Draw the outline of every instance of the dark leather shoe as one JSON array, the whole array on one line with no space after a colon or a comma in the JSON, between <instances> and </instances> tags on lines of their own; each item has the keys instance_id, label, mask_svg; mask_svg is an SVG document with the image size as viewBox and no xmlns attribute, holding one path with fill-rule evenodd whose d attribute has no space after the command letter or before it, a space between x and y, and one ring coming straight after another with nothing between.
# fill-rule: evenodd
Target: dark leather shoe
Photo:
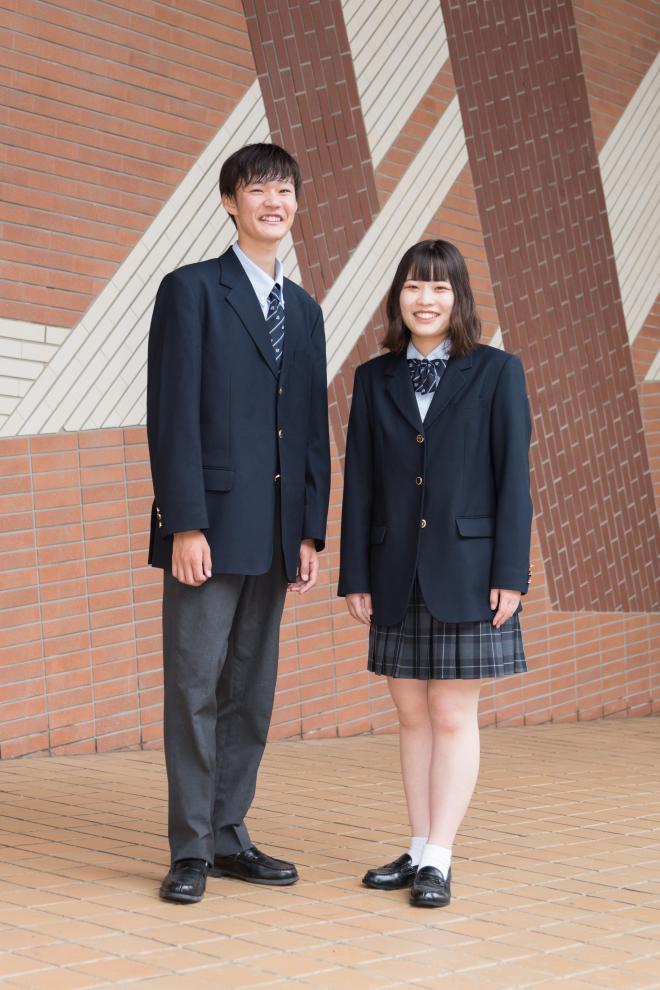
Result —
<instances>
[{"instance_id":1,"label":"dark leather shoe","mask_svg":"<svg viewBox=\"0 0 660 990\"><path fill-rule=\"evenodd\" d=\"M162 899L179 903L194 903L201 900L205 892L208 865L204 859L183 859L175 862L161 883L159 894Z\"/></svg>"},{"instance_id":2,"label":"dark leather shoe","mask_svg":"<svg viewBox=\"0 0 660 990\"><path fill-rule=\"evenodd\" d=\"M364 885L373 889L392 890L402 889L411 885L418 869L412 864L412 860L409 854L405 853L392 862L381 867L368 870L362 879Z\"/></svg>"},{"instance_id":3,"label":"dark leather shoe","mask_svg":"<svg viewBox=\"0 0 660 990\"><path fill-rule=\"evenodd\" d=\"M412 885L410 895L411 905L423 907L441 907L449 904L451 897L450 885L451 879L451 866L446 879L440 870L431 866L427 866L418 870Z\"/></svg>"},{"instance_id":4,"label":"dark leather shoe","mask_svg":"<svg viewBox=\"0 0 660 990\"><path fill-rule=\"evenodd\" d=\"M239 853L227 856L216 856L210 872L213 877L229 877L257 884L288 885L295 883L299 878L296 868L292 863L274 858L258 850L254 845Z\"/></svg>"}]
</instances>

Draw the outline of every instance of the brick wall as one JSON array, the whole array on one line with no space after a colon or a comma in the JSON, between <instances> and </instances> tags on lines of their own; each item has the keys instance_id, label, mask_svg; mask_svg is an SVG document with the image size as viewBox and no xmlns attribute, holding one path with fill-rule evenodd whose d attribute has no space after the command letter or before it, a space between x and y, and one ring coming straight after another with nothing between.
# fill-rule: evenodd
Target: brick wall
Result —
<instances>
[{"instance_id":1,"label":"brick wall","mask_svg":"<svg viewBox=\"0 0 660 990\"><path fill-rule=\"evenodd\" d=\"M496 48L497 26L482 22L485 6L405 0L290 4L230 0L178 10L167 6L70 3L4 6L2 32L8 195L0 209L6 242L0 263L0 757L161 746L160 574L145 567L151 493L144 430L144 347L153 292L162 273L188 260L218 255L232 237L216 204L219 160L241 143L278 136L297 152L308 176L294 243L285 245L285 268L323 301L328 332L333 478L328 539L319 586L302 601L292 598L285 611L272 737L316 737L395 729L396 722L385 684L365 671L366 637L336 597L343 452L354 366L377 352L384 325L382 303L396 260L413 240L442 235L466 253L484 325L484 339L522 354L535 415L533 559L536 573L522 616L530 673L483 687L481 724L505 725L647 714L660 706L659 621L638 575L650 561L656 523L650 481L660 494L660 322L652 282L652 215L642 197L654 152L641 125L658 76L658 18L649 0L561 3L543 32L544 6L524 2L526 31L509 72ZM593 256L566 248L566 215L550 181L538 197L525 178L547 151L544 126L552 137L552 163L574 199L596 195L600 210L570 208L575 240L607 245L598 259L605 276L593 282ZM574 410L592 413L579 397L560 417L548 395L567 374L599 398L608 427L598 445L573 431ZM572 323L537 318L523 297L541 286L544 298L571 299ZM596 510L614 526L624 518L621 560L613 559L603 534L588 543ZM589 555L607 562L600 575L583 566L566 574L566 553ZM518 98L521 122L499 127L505 98ZM579 506L570 516L547 500L550 485ZM606 571L625 581L625 594L607 595ZM580 489L599 477L601 497L588 505ZM513 37L516 4L501 9ZM593 339L588 359L573 326ZM538 261L533 277L521 259L525 249ZM632 451L625 490L620 465ZM526 51L539 65L521 74ZM598 301L593 313L578 301L590 296ZM519 125L522 151L510 147Z\"/></svg>"},{"instance_id":2,"label":"brick wall","mask_svg":"<svg viewBox=\"0 0 660 990\"><path fill-rule=\"evenodd\" d=\"M554 604L560 608L649 611L660 606L660 535L610 229L590 121L590 112L571 3L494 2L481 8L447 0L443 6L489 264L505 345L522 356L535 402L535 437L532 454L538 525Z\"/></svg>"},{"instance_id":3,"label":"brick wall","mask_svg":"<svg viewBox=\"0 0 660 990\"><path fill-rule=\"evenodd\" d=\"M3 226L0 301L3 316L66 327L74 325L143 233L145 224L190 169L233 106L256 77L243 11L239 3L186 5L185 10L169 5L134 4L132 10L120 4L66 0L56 5L37 0L9 1L0 14L0 44L2 48L1 92L3 105L2 138L5 151L0 219Z\"/></svg>"}]
</instances>

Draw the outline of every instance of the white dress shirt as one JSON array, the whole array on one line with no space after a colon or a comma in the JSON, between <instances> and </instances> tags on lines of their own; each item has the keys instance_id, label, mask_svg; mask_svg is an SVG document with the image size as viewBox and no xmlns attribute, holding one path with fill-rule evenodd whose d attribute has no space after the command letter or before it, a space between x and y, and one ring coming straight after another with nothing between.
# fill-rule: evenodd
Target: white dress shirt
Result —
<instances>
[{"instance_id":1,"label":"white dress shirt","mask_svg":"<svg viewBox=\"0 0 660 990\"><path fill-rule=\"evenodd\" d=\"M255 292L265 319L268 312L268 298L276 282L280 287L282 302L284 308L283 278L282 264L278 257L275 261L275 275L274 279L248 257L240 248L237 242L232 247L246 274Z\"/></svg>"},{"instance_id":2,"label":"white dress shirt","mask_svg":"<svg viewBox=\"0 0 660 990\"><path fill-rule=\"evenodd\" d=\"M424 356L416 349L411 340L408 345L406 355L406 359L430 360L440 359L447 361L449 357L449 352L451 348L451 343L449 338L445 338L430 354ZM431 392L424 394L419 392L415 392L415 396L422 421L424 420L433 399L435 393Z\"/></svg>"}]
</instances>

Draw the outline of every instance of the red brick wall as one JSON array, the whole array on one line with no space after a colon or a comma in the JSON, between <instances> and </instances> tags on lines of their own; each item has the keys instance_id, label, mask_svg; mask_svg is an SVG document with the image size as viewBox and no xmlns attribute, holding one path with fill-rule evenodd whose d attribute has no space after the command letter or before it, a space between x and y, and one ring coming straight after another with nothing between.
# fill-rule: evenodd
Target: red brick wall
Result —
<instances>
[{"instance_id":1,"label":"red brick wall","mask_svg":"<svg viewBox=\"0 0 660 990\"><path fill-rule=\"evenodd\" d=\"M590 107L596 150L600 151L658 52L659 13L657 4L652 0L579 0L573 0L573 8Z\"/></svg>"},{"instance_id":2,"label":"red brick wall","mask_svg":"<svg viewBox=\"0 0 660 990\"><path fill-rule=\"evenodd\" d=\"M571 3L566 0L551 5L523 0L479 6L444 0L443 9L488 259L505 346L522 356L534 401L533 486L539 531L553 603L557 608L648 611L660 607L660 535L614 255Z\"/></svg>"},{"instance_id":3,"label":"red brick wall","mask_svg":"<svg viewBox=\"0 0 660 990\"><path fill-rule=\"evenodd\" d=\"M0 298L3 317L73 327L110 278L256 76L241 2L144 5L68 0L53 4L36 0L8 0L0 13L0 93L2 105L3 177L0 218L2 224Z\"/></svg>"},{"instance_id":4,"label":"red brick wall","mask_svg":"<svg viewBox=\"0 0 660 990\"><path fill-rule=\"evenodd\" d=\"M306 0L243 0L273 141L292 150L304 173L303 194L293 235L304 287L321 301L343 268L351 252L367 230L378 207L377 192L347 34L340 0L313 2Z\"/></svg>"},{"instance_id":5,"label":"red brick wall","mask_svg":"<svg viewBox=\"0 0 660 990\"><path fill-rule=\"evenodd\" d=\"M176 7L139 4L134 12L113 4L33 4L3 11L5 126L9 166L6 202L0 208L6 243L1 249L0 316L73 327L258 73L272 133L296 150L309 177L295 243L304 281L322 299L380 209L396 195L398 183L455 95L454 76L466 87L462 58L474 67L474 25L438 72L375 171L370 160L339 3L283 4L236 0ZM160 573L145 567L151 489L143 426L0 439L0 757L161 746ZM542 536L548 516L539 515L533 531L534 580L522 616L530 673L484 686L481 724L513 725L648 713L660 707L660 617L652 612L559 607L554 583L564 558ZM365 671L366 637L335 596L342 483L341 461L354 366L377 352L384 325L381 299L373 299L373 315L329 389L333 436L333 478L328 541L318 588L304 600L292 597L285 611L272 737L315 737L395 729L396 721L384 682ZM511 327L510 304L525 273L507 266L489 250L495 206L483 198L483 164L472 156L429 221L424 236L446 237L459 245L468 259L487 341L499 324L526 362L538 437L554 445L563 431L542 393L548 382ZM651 0L609 0L602 4L575 1L573 8L593 129L586 113L580 118L581 140L599 151L631 98L657 48ZM660 346L657 304L630 349L622 325L615 327L628 378L642 417L635 450L646 458L660 499L660 383L644 380ZM320 50L334 73L311 71ZM133 155L136 127L143 124L141 154ZM464 125L473 144L478 136L464 111ZM79 29L77 47L70 44L72 16ZM571 284L576 274L569 264L562 276ZM468 17L480 5L459 5ZM335 197L344 203L337 215L331 211ZM598 583L588 580L589 593L600 594ZM514 187L525 189L522 168ZM346 137L353 152L341 158ZM536 469L537 488L546 476ZM599 465L587 464L589 478Z\"/></svg>"}]
</instances>

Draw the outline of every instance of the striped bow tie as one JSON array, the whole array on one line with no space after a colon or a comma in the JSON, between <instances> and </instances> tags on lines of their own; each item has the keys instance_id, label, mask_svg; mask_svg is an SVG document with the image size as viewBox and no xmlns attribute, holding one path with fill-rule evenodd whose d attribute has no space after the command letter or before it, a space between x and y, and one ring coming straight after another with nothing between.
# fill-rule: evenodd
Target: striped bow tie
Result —
<instances>
[{"instance_id":1,"label":"striped bow tie","mask_svg":"<svg viewBox=\"0 0 660 990\"><path fill-rule=\"evenodd\" d=\"M430 361L427 359L407 359L413 387L415 391L423 394L427 394L436 390L447 363L444 359L434 359Z\"/></svg>"}]
</instances>

